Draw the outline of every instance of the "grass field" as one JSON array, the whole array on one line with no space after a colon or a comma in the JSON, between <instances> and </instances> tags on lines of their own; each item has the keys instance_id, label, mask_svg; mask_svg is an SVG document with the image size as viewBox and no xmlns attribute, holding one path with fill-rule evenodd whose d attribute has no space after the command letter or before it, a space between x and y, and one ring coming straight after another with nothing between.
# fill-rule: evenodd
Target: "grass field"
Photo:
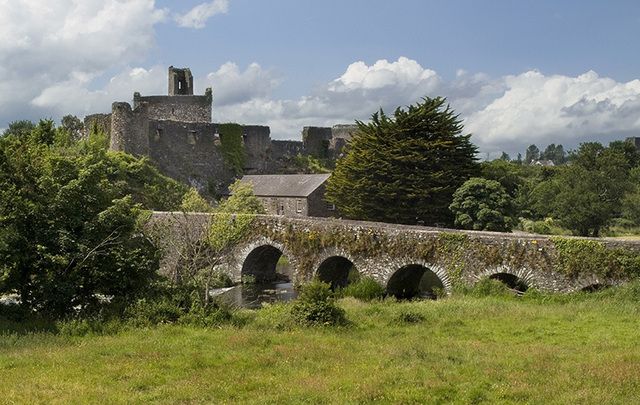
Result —
<instances>
[{"instance_id":1,"label":"grass field","mask_svg":"<svg viewBox=\"0 0 640 405\"><path fill-rule=\"evenodd\" d=\"M638 285L632 290L566 297L452 297L437 301L395 303L390 301L365 303L350 299L340 300L352 325L338 328L291 328L284 319L287 307L280 304L256 311L242 311L235 316L237 325L211 329L167 325L148 329L124 329L112 334L75 336L47 333L0 335L0 403L238 403L492 403L625 404L640 403L640 297Z\"/></svg>"}]
</instances>

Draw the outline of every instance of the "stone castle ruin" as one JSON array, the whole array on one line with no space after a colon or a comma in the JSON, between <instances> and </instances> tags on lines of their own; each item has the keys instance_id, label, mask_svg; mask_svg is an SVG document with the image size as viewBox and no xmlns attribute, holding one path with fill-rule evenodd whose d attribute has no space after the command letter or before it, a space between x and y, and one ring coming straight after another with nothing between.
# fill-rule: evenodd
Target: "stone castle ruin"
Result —
<instances>
[{"instance_id":1,"label":"stone castle ruin","mask_svg":"<svg viewBox=\"0 0 640 405\"><path fill-rule=\"evenodd\" d=\"M126 102L113 102L111 114L95 114L85 117L84 126L87 133L94 128L102 129L110 137L110 149L148 158L166 175L193 186L210 195L219 194L240 174L270 174L286 172L288 164L297 155L334 159L338 157L355 129L355 125L337 125L333 127L304 127L302 131L302 141L272 140L269 126L239 125L213 123L211 118L213 95L212 88L207 88L204 95L194 95L193 78L190 69L170 66L168 72L168 96L143 96L136 91L133 96L133 106Z\"/></svg>"}]
</instances>

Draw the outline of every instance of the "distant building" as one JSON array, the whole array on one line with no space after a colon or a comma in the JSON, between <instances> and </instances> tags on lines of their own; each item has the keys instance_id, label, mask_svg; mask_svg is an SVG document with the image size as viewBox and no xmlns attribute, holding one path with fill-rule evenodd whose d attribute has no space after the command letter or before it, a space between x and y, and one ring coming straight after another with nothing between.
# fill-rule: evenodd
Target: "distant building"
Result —
<instances>
[{"instance_id":1,"label":"distant building","mask_svg":"<svg viewBox=\"0 0 640 405\"><path fill-rule=\"evenodd\" d=\"M555 166L554 162L551 160L537 160L532 162L532 165L547 167L550 167Z\"/></svg>"},{"instance_id":2,"label":"distant building","mask_svg":"<svg viewBox=\"0 0 640 405\"><path fill-rule=\"evenodd\" d=\"M273 215L282 215L292 217L304 217L308 216L317 217L327 217L336 216L335 205L327 203L324 199L326 181L331 174L293 174L291 175L245 175L240 181L252 184L254 194L262 201L267 213Z\"/></svg>"}]
</instances>

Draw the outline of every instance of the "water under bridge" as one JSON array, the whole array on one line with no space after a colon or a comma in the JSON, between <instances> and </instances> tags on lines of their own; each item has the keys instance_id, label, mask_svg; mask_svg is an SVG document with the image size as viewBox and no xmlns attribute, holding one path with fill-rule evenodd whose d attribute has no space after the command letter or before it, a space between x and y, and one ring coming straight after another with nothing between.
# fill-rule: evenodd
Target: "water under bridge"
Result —
<instances>
[{"instance_id":1,"label":"water under bridge","mask_svg":"<svg viewBox=\"0 0 640 405\"><path fill-rule=\"evenodd\" d=\"M372 277L387 288L388 293L398 296L409 296L432 293L438 289L448 294L456 285L472 285L484 277L497 279L520 291L531 287L544 291L565 292L596 289L605 286L618 284L640 275L640 242L603 239L552 237L541 235L469 231L358 221L317 218L295 218L259 215L254 218L246 234L215 264L235 282L250 278L259 282L286 276L295 284L303 284L315 276L335 286L344 286L355 275ZM176 279L184 266L202 266L197 257L207 251L205 240L213 214L170 212L154 212L148 225L155 240L162 250L161 273ZM286 257L292 271L284 275L277 274L278 264Z\"/></svg>"}]
</instances>

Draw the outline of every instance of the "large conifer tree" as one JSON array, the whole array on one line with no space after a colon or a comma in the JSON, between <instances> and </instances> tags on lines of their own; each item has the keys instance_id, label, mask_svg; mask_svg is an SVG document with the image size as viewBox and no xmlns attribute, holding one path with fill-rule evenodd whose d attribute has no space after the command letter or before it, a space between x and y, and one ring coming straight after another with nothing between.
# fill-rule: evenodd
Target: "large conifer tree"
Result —
<instances>
[{"instance_id":1,"label":"large conifer tree","mask_svg":"<svg viewBox=\"0 0 640 405\"><path fill-rule=\"evenodd\" d=\"M455 190L468 179L477 174L478 167L475 160L476 148L470 141L470 135L462 135L462 122L442 97L431 98L425 97L422 101L405 109L397 108L392 118L387 116L382 110L373 114L370 123L357 122L358 129L354 134L345 157L338 161L336 168L328 182L326 195L328 200L336 205L341 214L349 218L409 224L421 223L428 224L452 224L452 215L448 208Z\"/></svg>"}]
</instances>

